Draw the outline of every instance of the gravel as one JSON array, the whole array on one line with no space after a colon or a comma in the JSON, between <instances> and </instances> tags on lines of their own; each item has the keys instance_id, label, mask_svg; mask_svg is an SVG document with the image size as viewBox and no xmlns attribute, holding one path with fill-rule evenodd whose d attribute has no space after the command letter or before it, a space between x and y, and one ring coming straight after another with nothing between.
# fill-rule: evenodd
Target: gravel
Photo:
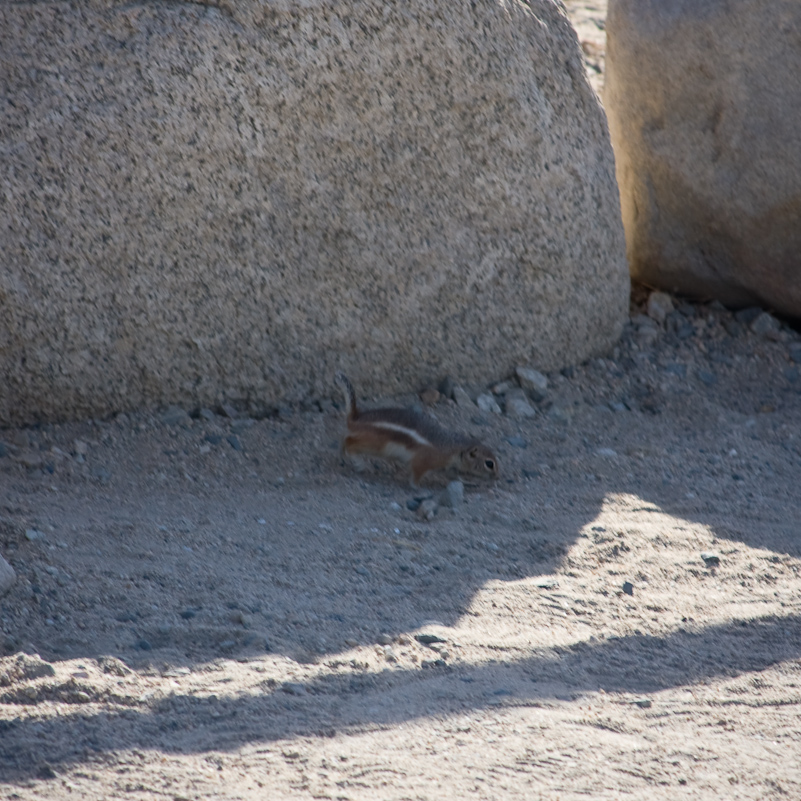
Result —
<instances>
[{"instance_id":1,"label":"gravel","mask_svg":"<svg viewBox=\"0 0 801 801\"><path fill-rule=\"evenodd\" d=\"M672 312L694 332L684 340L646 315L644 292L615 350L547 377L547 393L532 418L492 414L441 397L429 410L444 427L478 436L498 454L502 477L492 482L433 474L412 494L407 471L376 461L357 474L339 460L343 410L309 403L285 419L198 414L188 426L164 424L161 412L1 432L11 457L0 458L0 549L17 576L0 600L0 762L21 798L112 797L163 788L172 797L425 797L511 797L592 795L599 776L609 798L674 792L680 777L696 797L712 800L722 785L749 799L764 798L768 780L779 782L789 798L801 793L796 764L785 753L796 742L801 558L795 522L801 518L801 383L785 376L797 366L788 328L774 341L712 305L676 303ZM480 394L502 385L495 398L532 400L515 371L487 378ZM13 456L24 451L42 454L54 469L29 468ZM365 407L416 402L411 386L406 397L369 399ZM100 465L110 472L104 485L91 472ZM52 778L40 778L41 763L50 765Z\"/></svg>"}]
</instances>

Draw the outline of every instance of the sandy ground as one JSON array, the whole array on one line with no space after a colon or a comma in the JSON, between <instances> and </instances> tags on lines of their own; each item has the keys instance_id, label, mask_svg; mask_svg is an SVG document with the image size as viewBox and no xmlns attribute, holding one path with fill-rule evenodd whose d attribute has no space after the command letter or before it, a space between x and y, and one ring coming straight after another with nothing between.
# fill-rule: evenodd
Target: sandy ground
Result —
<instances>
[{"instance_id":1,"label":"sandy ground","mask_svg":"<svg viewBox=\"0 0 801 801\"><path fill-rule=\"evenodd\" d=\"M267 419L165 410L79 423L0 432L0 549L18 577L0 603L0 788L5 798L342 799L801 798L801 335L769 318L732 314L714 305L682 304L660 325L643 315L646 292L637 290L624 338L608 356L554 375L534 417L520 420L443 401L430 410L442 423L481 436L498 454L504 475L497 483L465 483L464 500L426 520L413 508L426 493L409 489L402 474L380 463L358 475L338 456L343 414L329 399ZM602 7L580 5L579 32L602 36ZM427 492L439 500L445 479L429 481ZM413 395L384 401L414 403Z\"/></svg>"}]
</instances>

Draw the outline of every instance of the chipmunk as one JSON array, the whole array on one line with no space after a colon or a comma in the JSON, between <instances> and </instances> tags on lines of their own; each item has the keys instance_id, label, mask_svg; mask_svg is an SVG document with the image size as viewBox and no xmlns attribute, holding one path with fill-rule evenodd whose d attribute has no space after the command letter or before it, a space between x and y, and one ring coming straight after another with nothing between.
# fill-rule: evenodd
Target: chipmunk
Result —
<instances>
[{"instance_id":1,"label":"chipmunk","mask_svg":"<svg viewBox=\"0 0 801 801\"><path fill-rule=\"evenodd\" d=\"M432 419L412 409L386 408L359 411L352 383L340 371L334 378L345 395L348 431L343 440L342 452L358 461L361 454L407 463L410 468L412 486L416 487L428 471L454 468L459 472L491 478L498 477L498 462L493 453L479 441L442 428Z\"/></svg>"}]
</instances>

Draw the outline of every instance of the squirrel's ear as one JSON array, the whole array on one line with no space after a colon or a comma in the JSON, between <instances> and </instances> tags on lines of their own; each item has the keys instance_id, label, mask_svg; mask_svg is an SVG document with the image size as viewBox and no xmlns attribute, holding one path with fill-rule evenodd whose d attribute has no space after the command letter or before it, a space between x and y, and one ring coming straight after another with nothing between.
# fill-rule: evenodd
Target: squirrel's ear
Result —
<instances>
[{"instance_id":1,"label":"squirrel's ear","mask_svg":"<svg viewBox=\"0 0 801 801\"><path fill-rule=\"evenodd\" d=\"M468 455L471 459L476 457L478 453L478 449L477 447L473 447L468 451Z\"/></svg>"}]
</instances>

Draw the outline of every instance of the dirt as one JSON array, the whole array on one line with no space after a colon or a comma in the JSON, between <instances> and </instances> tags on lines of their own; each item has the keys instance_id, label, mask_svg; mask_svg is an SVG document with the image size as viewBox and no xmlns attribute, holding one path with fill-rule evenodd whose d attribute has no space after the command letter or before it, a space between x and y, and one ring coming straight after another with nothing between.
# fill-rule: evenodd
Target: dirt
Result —
<instances>
[{"instance_id":1,"label":"dirt","mask_svg":"<svg viewBox=\"0 0 801 801\"><path fill-rule=\"evenodd\" d=\"M0 549L18 577L0 603L0 786L6 798L243 798L420 799L455 798L801 798L801 335L772 318L680 301L662 324L644 315L647 291L634 290L631 321L617 347L604 357L550 376L534 417L519 420L442 400L429 410L445 425L477 435L497 452L503 475L497 483L465 481L464 500L426 520L414 507L423 499L440 500L448 477L434 477L421 492L410 488L403 472L379 462L358 474L339 457L343 418L337 392L306 408L281 407L272 418L251 419L245 410L154 410L97 421L0 431ZM365 404L420 402L414 394L394 399L365 399Z\"/></svg>"}]
</instances>

